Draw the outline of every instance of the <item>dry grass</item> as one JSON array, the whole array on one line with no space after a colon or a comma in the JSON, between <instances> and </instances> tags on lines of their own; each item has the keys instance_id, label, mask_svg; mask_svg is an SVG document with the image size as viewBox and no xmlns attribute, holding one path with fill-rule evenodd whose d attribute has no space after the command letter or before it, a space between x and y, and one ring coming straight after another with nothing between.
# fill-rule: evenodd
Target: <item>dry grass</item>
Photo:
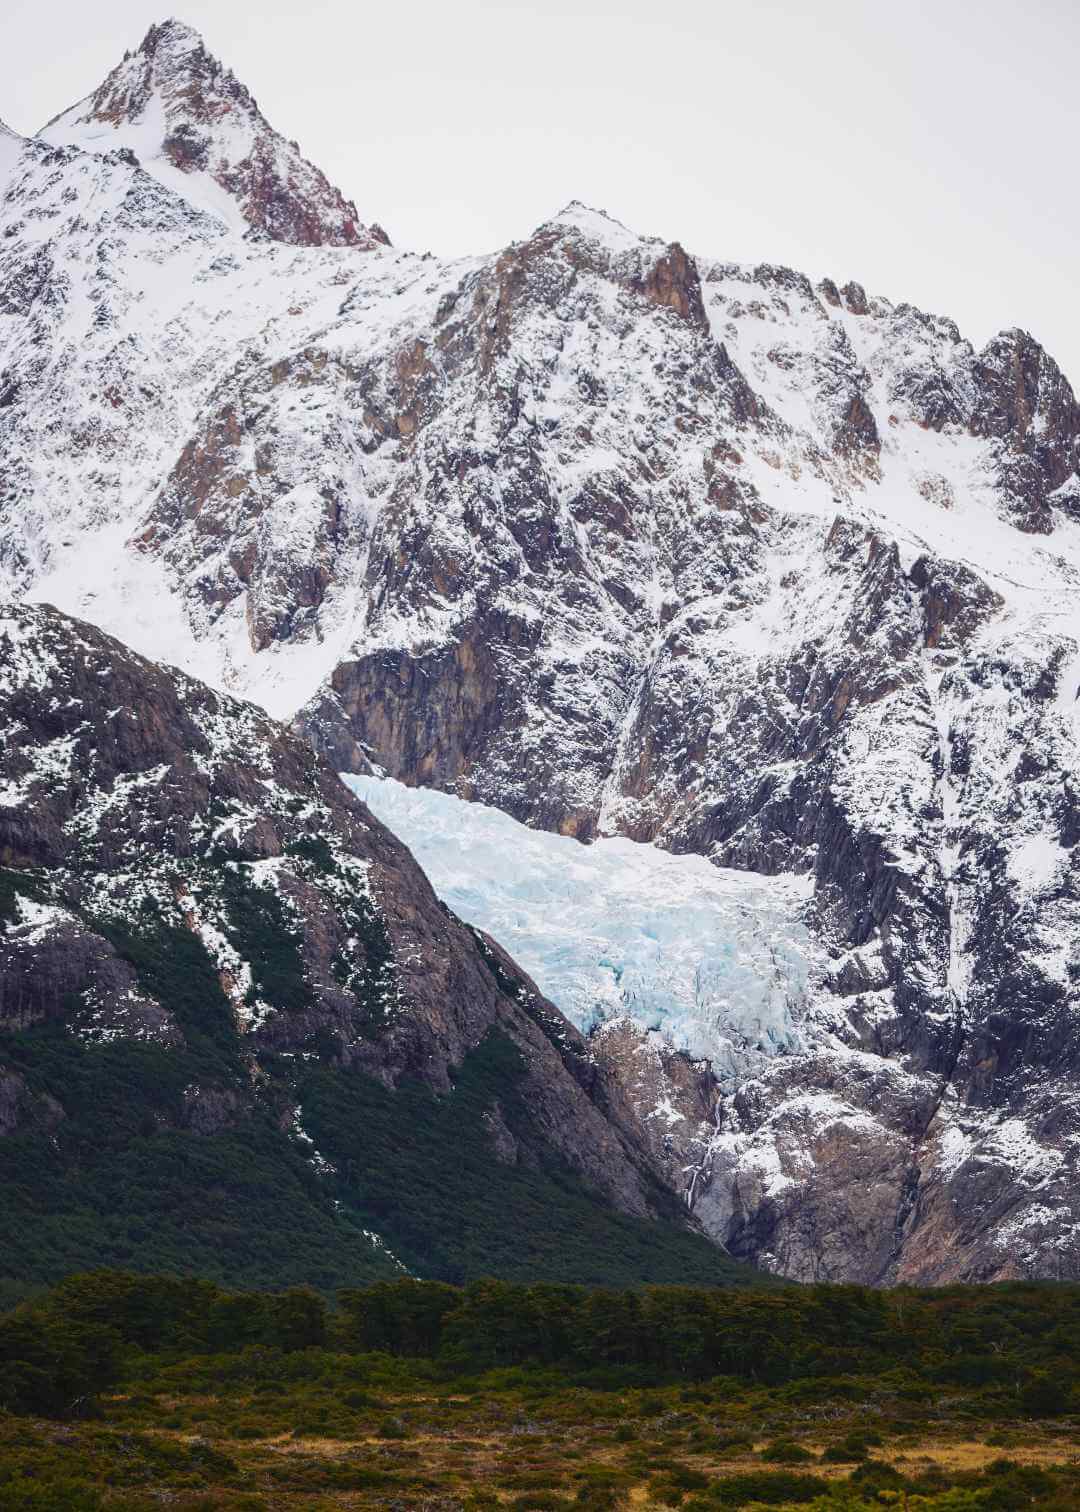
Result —
<instances>
[{"instance_id":1,"label":"dry grass","mask_svg":"<svg viewBox=\"0 0 1080 1512\"><path fill-rule=\"evenodd\" d=\"M631 1508L651 1506L652 1476L630 1470L626 1462L641 1452L641 1444L614 1442L609 1424L574 1426L564 1432L551 1426L535 1438L479 1431L476 1422L465 1420L458 1431L414 1432L403 1442L386 1441L371 1432L348 1438L280 1433L249 1443L219 1440L255 1480L266 1466L283 1458L332 1463L377 1461L394 1463L406 1458L417 1474L448 1482L445 1494L461 1496L482 1488L506 1506L521 1494L521 1488L503 1483L520 1474L552 1475L551 1493L572 1498L574 1487L568 1478L582 1464L624 1473L620 1501ZM1005 1448L973 1437L946 1437L937 1429L931 1434L873 1450L874 1457L885 1461L907 1476L918 1476L933 1467L948 1473L978 1473L1005 1457L1019 1464L1042 1467L1080 1465L1080 1445L1068 1439L1046 1436ZM771 1440L758 1438L750 1450L721 1457L683 1445L673 1446L664 1456L715 1479L762 1470L761 1452ZM812 1474L832 1482L846 1481L854 1465L821 1460L829 1442L818 1438L801 1440L815 1459L783 1468L797 1474ZM385 1499L351 1491L325 1493L321 1500L328 1508L385 1505ZM387 1403L390 1414L405 1414L431 1404L434 1399L409 1397ZM565 1457L568 1447L579 1452L573 1461ZM192 1439L174 1430L173 1437Z\"/></svg>"},{"instance_id":2,"label":"dry grass","mask_svg":"<svg viewBox=\"0 0 1080 1512\"><path fill-rule=\"evenodd\" d=\"M1080 1423L1071 1428L1021 1423L976 1427L935 1418L920 1425L898 1420L895 1428L848 1405L828 1412L828 1424L763 1397L756 1403L688 1405L670 1391L658 1418L634 1418L632 1399L553 1393L551 1399L516 1398L511 1394L440 1396L429 1391L398 1395L386 1390L325 1432L315 1425L320 1412L346 1413L346 1400L305 1386L268 1398L257 1393L115 1395L107 1400L104 1420L63 1427L68 1463L82 1456L105 1488L102 1512L128 1507L108 1454L127 1472L141 1444L159 1444L175 1458L155 1467L152 1454L140 1489L182 1512L188 1507L267 1512L329 1512L342 1508L466 1509L512 1505L523 1495L547 1496L569 1505L584 1486L608 1485L619 1508L662 1506L657 1485L680 1473L714 1483L731 1477L777 1471L817 1477L832 1485L848 1481L857 1462L823 1460L824 1451L851 1432L873 1427L884 1441L870 1452L914 1482L931 1470L947 1476L974 1476L1004 1458L1024 1467L1080 1467ZM769 1464L761 1455L770 1443L793 1437L813 1458L793 1464ZM0 1421L0 1506L4 1455L25 1450L16 1420ZM742 1434L753 1446L717 1452L716 1434ZM35 1424L44 1454L56 1442L57 1424ZM179 1462L184 1454L193 1456L191 1469ZM1075 1505L1080 1512L1080 1472Z\"/></svg>"},{"instance_id":3,"label":"dry grass","mask_svg":"<svg viewBox=\"0 0 1080 1512\"><path fill-rule=\"evenodd\" d=\"M983 1441L966 1439L947 1442L932 1441L924 1444L894 1449L884 1448L879 1454L905 1473L915 1473L931 1464L951 1472L976 1472L1005 1457L1019 1464L1043 1467L1058 1465L1080 1465L1080 1449L1075 1445L1049 1441L1005 1447L990 1445Z\"/></svg>"}]
</instances>

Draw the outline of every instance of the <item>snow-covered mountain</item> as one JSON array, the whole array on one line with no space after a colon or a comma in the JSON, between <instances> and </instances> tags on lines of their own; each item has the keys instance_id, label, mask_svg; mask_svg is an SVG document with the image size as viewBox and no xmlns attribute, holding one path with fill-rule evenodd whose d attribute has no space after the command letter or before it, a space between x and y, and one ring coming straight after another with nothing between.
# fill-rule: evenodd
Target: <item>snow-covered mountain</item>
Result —
<instances>
[{"instance_id":1,"label":"snow-covered mountain","mask_svg":"<svg viewBox=\"0 0 1080 1512\"><path fill-rule=\"evenodd\" d=\"M236 232L258 229L278 241L302 246L349 245L367 248L388 242L380 227L361 225L355 206L328 182L320 170L302 157L296 142L284 140L266 121L248 90L207 51L199 34L175 18L151 27L138 49L123 60L92 94L50 122L38 135L49 145L74 145L93 154L126 149L163 185L220 217Z\"/></svg>"},{"instance_id":2,"label":"snow-covered mountain","mask_svg":"<svg viewBox=\"0 0 1080 1512\"><path fill-rule=\"evenodd\" d=\"M802 921L824 963L801 1044L747 1068L740 1085L706 1087L674 1060L657 1065L694 1122L691 1199L710 1230L740 1253L790 1273L871 1279L1080 1273L1077 985L1080 975L1076 694L1080 685L1080 412L1068 382L1033 336L1008 330L977 352L949 320L777 266L736 267L633 232L577 203L497 255L450 262L295 227L337 225L322 188L290 168L295 215L250 188L255 106L186 29L167 22L90 97L32 142L0 147L0 568L7 593L53 602L298 724L334 765L475 798L533 826L584 839L619 835L813 890ZM609 1036L632 1083L633 1037Z\"/></svg>"}]
</instances>

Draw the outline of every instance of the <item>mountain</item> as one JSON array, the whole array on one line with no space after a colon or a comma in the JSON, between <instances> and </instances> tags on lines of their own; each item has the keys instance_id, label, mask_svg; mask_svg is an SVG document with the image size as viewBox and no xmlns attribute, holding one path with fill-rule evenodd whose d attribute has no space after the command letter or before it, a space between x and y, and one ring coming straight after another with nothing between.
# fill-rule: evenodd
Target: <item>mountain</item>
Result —
<instances>
[{"instance_id":1,"label":"mountain","mask_svg":"<svg viewBox=\"0 0 1080 1512\"><path fill-rule=\"evenodd\" d=\"M246 1284L303 1279L329 1285L408 1270L454 1280L491 1273L602 1282L747 1277L686 1223L685 1211L661 1180L617 1085L597 1069L581 1037L495 944L442 906L411 856L301 740L254 709L136 655L100 632L44 606L0 608L0 917L0 1190L7 1219L0 1245L0 1273L8 1289L100 1263L197 1270Z\"/></svg>"},{"instance_id":2,"label":"mountain","mask_svg":"<svg viewBox=\"0 0 1080 1512\"><path fill-rule=\"evenodd\" d=\"M8 127L4 121L0 118L0 193L5 189L9 180L28 145L25 139Z\"/></svg>"},{"instance_id":3,"label":"mountain","mask_svg":"<svg viewBox=\"0 0 1080 1512\"><path fill-rule=\"evenodd\" d=\"M779 266L740 267L642 236L578 202L496 255L452 261L381 247L287 245L242 231L206 200L203 172L163 174L154 155L122 142L142 86L123 84L117 134L20 149L3 201L0 246L0 579L12 597L53 603L290 721L334 766L477 800L531 826L588 841L612 835L687 853L809 893L800 918L818 964L792 998L790 1042L704 1070L641 1038L642 1021L596 1037L589 1050L644 1116L664 1096L684 1117L658 1152L703 1225L738 1255L792 1276L877 1281L1080 1275L1077 983L1080 978L1076 695L1080 686L1080 408L1058 365L1029 333L1009 329L977 351L948 319ZM114 78L158 77L137 54ZM168 56L198 54L186 30Z\"/></svg>"},{"instance_id":4,"label":"mountain","mask_svg":"<svg viewBox=\"0 0 1080 1512\"><path fill-rule=\"evenodd\" d=\"M951 1074L920 1063L909 1047L856 1039L838 1009L836 973L855 962L825 948L806 903L815 879L730 869L621 838L601 838L590 844L530 828L491 807L384 779L357 776L346 780L411 848L437 891L463 918L500 938L549 998L588 1036L591 1055L625 1090L656 1160L716 1238L774 1269L809 1279L1003 1279L1027 1273L1071 1274L1069 1218L1075 1179L1071 1115L1074 1044L1048 1042L1037 1072L1015 1080L1012 1103L974 1095L965 1084L980 1047L959 1055ZM1033 1215L1043 1244L1024 1251L1012 1246ZM1043 1032L1069 1033L1069 1020L1045 1015Z\"/></svg>"},{"instance_id":5,"label":"mountain","mask_svg":"<svg viewBox=\"0 0 1080 1512\"><path fill-rule=\"evenodd\" d=\"M233 229L262 231L275 241L302 246L354 246L365 250L388 241L381 227L361 225L355 206L300 154L297 143L283 139L266 121L248 90L207 51L200 35L182 22L172 19L151 27L136 52L127 55L91 95L49 123L38 136L49 145L74 145L93 152L127 150L159 181L223 219Z\"/></svg>"}]
</instances>

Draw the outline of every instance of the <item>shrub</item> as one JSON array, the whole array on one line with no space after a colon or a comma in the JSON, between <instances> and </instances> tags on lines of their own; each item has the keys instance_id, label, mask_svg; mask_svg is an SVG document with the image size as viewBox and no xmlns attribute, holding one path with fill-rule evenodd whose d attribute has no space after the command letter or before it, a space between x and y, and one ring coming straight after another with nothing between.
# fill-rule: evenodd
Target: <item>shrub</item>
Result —
<instances>
[{"instance_id":1,"label":"shrub","mask_svg":"<svg viewBox=\"0 0 1080 1512\"><path fill-rule=\"evenodd\" d=\"M753 1452L754 1444L749 1436L737 1434L723 1434L716 1436L711 1445L712 1451L718 1457L736 1457Z\"/></svg>"},{"instance_id":2,"label":"shrub","mask_svg":"<svg viewBox=\"0 0 1080 1512\"><path fill-rule=\"evenodd\" d=\"M619 1504L618 1494L613 1488L600 1486L582 1486L575 1497L575 1506L586 1512L614 1512Z\"/></svg>"},{"instance_id":3,"label":"shrub","mask_svg":"<svg viewBox=\"0 0 1080 1512\"><path fill-rule=\"evenodd\" d=\"M378 1406L378 1400L366 1391L354 1389L346 1392L342 1398L343 1405L353 1410L360 1410L373 1408Z\"/></svg>"},{"instance_id":4,"label":"shrub","mask_svg":"<svg viewBox=\"0 0 1080 1512\"><path fill-rule=\"evenodd\" d=\"M881 1435L875 1432L853 1432L846 1435L844 1439L826 1449L822 1458L833 1463L840 1463L867 1460L871 1446L880 1446L882 1442Z\"/></svg>"},{"instance_id":5,"label":"shrub","mask_svg":"<svg viewBox=\"0 0 1080 1512\"><path fill-rule=\"evenodd\" d=\"M249 1421L242 1421L232 1425L230 1432L233 1438L239 1440L256 1440L271 1436L273 1430L260 1423Z\"/></svg>"},{"instance_id":6,"label":"shrub","mask_svg":"<svg viewBox=\"0 0 1080 1512\"><path fill-rule=\"evenodd\" d=\"M713 1482L707 1495L695 1498L685 1503L684 1512L709 1512L716 1507L729 1507L738 1508L753 1504L772 1506L800 1505L812 1502L829 1491L829 1483L820 1477L792 1472L772 1471L758 1471L735 1476Z\"/></svg>"},{"instance_id":7,"label":"shrub","mask_svg":"<svg viewBox=\"0 0 1080 1512\"><path fill-rule=\"evenodd\" d=\"M1045 1372L1035 1372L1022 1387L1020 1393L1020 1405L1026 1416L1034 1418L1057 1417L1069 1410L1070 1394L1066 1384Z\"/></svg>"},{"instance_id":8,"label":"shrub","mask_svg":"<svg viewBox=\"0 0 1080 1512\"><path fill-rule=\"evenodd\" d=\"M666 1505L678 1505L690 1491L702 1491L708 1488L709 1480L706 1475L689 1467L679 1465L660 1475L654 1477L650 1487L651 1499Z\"/></svg>"},{"instance_id":9,"label":"shrub","mask_svg":"<svg viewBox=\"0 0 1080 1512\"><path fill-rule=\"evenodd\" d=\"M801 1445L791 1440L778 1440L762 1449L760 1458L768 1463L787 1464L811 1462L816 1457Z\"/></svg>"},{"instance_id":10,"label":"shrub","mask_svg":"<svg viewBox=\"0 0 1080 1512\"><path fill-rule=\"evenodd\" d=\"M858 1487L863 1494L904 1489L908 1484L907 1480L896 1468L884 1461L868 1459L852 1471L848 1479L851 1484Z\"/></svg>"},{"instance_id":11,"label":"shrub","mask_svg":"<svg viewBox=\"0 0 1080 1512\"><path fill-rule=\"evenodd\" d=\"M71 1479L40 1480L18 1474L8 1479L0 1480L0 1512L60 1512L97 1512L102 1506L101 1494L93 1487L84 1482Z\"/></svg>"}]
</instances>

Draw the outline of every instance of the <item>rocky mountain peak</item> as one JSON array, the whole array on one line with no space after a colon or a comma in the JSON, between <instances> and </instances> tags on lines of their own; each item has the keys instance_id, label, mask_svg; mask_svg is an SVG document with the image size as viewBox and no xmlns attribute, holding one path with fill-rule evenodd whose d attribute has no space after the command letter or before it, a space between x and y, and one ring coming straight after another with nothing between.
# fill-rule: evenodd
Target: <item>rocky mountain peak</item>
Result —
<instances>
[{"instance_id":1,"label":"rocky mountain peak","mask_svg":"<svg viewBox=\"0 0 1080 1512\"><path fill-rule=\"evenodd\" d=\"M10 176L26 143L24 138L10 128L0 118L0 194L6 187Z\"/></svg>"},{"instance_id":2,"label":"rocky mountain peak","mask_svg":"<svg viewBox=\"0 0 1080 1512\"><path fill-rule=\"evenodd\" d=\"M528 241L509 250L503 260L516 266L545 261L553 252L559 264L580 274L586 270L659 308L669 309L703 329L707 327L697 266L681 244L639 234L602 209L593 208L576 199L569 202L556 216L539 226ZM550 297L550 282L545 279L546 297Z\"/></svg>"},{"instance_id":3,"label":"rocky mountain peak","mask_svg":"<svg viewBox=\"0 0 1080 1512\"><path fill-rule=\"evenodd\" d=\"M605 210L589 206L577 199L573 199L546 224L546 228L576 231L589 238L613 244L636 245L644 239Z\"/></svg>"},{"instance_id":4,"label":"rocky mountain peak","mask_svg":"<svg viewBox=\"0 0 1080 1512\"><path fill-rule=\"evenodd\" d=\"M193 54L208 55L203 38L197 30L176 17L170 17L160 23L151 25L138 50L139 55L158 59L162 62L169 60L181 61Z\"/></svg>"},{"instance_id":5,"label":"rocky mountain peak","mask_svg":"<svg viewBox=\"0 0 1080 1512\"><path fill-rule=\"evenodd\" d=\"M124 58L89 96L49 123L38 135L52 145L72 144L96 153L123 147L135 153L144 168L171 189L240 230L256 229L275 240L297 245L349 245L367 249L389 241L380 227L361 224L356 208L301 154L296 141L287 141L269 125L247 87L207 49L200 34L182 21L169 19L150 27L138 49Z\"/></svg>"}]
</instances>

